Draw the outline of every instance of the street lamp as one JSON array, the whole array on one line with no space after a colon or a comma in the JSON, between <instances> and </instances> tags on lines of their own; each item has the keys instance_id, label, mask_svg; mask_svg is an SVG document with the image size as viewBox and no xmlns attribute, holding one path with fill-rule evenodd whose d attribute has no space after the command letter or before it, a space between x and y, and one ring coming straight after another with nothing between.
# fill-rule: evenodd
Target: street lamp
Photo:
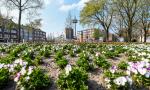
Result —
<instances>
[{"instance_id":1,"label":"street lamp","mask_svg":"<svg viewBox=\"0 0 150 90\"><path fill-rule=\"evenodd\" d=\"M75 32L74 36L76 39L76 24L78 23L78 19L77 21L76 16L72 21L72 23L75 25L74 34Z\"/></svg>"}]
</instances>

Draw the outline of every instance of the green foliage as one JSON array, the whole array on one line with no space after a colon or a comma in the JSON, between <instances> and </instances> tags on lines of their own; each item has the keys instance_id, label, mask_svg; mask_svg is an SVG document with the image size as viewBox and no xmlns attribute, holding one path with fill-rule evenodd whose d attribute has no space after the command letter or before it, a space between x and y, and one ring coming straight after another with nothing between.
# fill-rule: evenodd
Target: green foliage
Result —
<instances>
[{"instance_id":1,"label":"green foliage","mask_svg":"<svg viewBox=\"0 0 150 90\"><path fill-rule=\"evenodd\" d=\"M8 64L12 63L15 59L15 57L10 55L8 55L8 56L0 58L0 63Z\"/></svg>"},{"instance_id":2,"label":"green foliage","mask_svg":"<svg viewBox=\"0 0 150 90\"><path fill-rule=\"evenodd\" d=\"M28 80L26 80L27 75L26 75L23 77L21 77L21 84L25 89L26 90L40 90L49 86L50 84L50 80L48 76L43 73L40 69L36 69L29 75L30 79Z\"/></svg>"},{"instance_id":3,"label":"green foliage","mask_svg":"<svg viewBox=\"0 0 150 90\"><path fill-rule=\"evenodd\" d=\"M34 53L34 51L32 50L27 50L23 52L22 57L24 59L28 58L32 60L35 58Z\"/></svg>"},{"instance_id":4,"label":"green foliage","mask_svg":"<svg viewBox=\"0 0 150 90\"><path fill-rule=\"evenodd\" d=\"M61 57L63 58L58 58L60 59L56 61L56 63L61 69L65 69L64 68L68 63L68 62L65 58Z\"/></svg>"},{"instance_id":5,"label":"green foliage","mask_svg":"<svg viewBox=\"0 0 150 90\"><path fill-rule=\"evenodd\" d=\"M123 70L127 70L128 64L124 61L123 61L118 64L118 68Z\"/></svg>"},{"instance_id":6,"label":"green foliage","mask_svg":"<svg viewBox=\"0 0 150 90\"><path fill-rule=\"evenodd\" d=\"M55 55L56 62L57 60L58 59L63 57L63 52L62 51L58 51Z\"/></svg>"},{"instance_id":7,"label":"green foliage","mask_svg":"<svg viewBox=\"0 0 150 90\"><path fill-rule=\"evenodd\" d=\"M75 53L72 49L71 51L70 49L69 54L71 57L75 57Z\"/></svg>"},{"instance_id":8,"label":"green foliage","mask_svg":"<svg viewBox=\"0 0 150 90\"><path fill-rule=\"evenodd\" d=\"M0 71L0 89L4 88L3 87L7 86L7 85L9 81L9 75L10 77L9 70L7 69L1 68Z\"/></svg>"},{"instance_id":9,"label":"green foliage","mask_svg":"<svg viewBox=\"0 0 150 90\"><path fill-rule=\"evenodd\" d=\"M42 56L37 56L36 58L35 56L34 62L37 67L39 65L42 64Z\"/></svg>"},{"instance_id":10,"label":"green foliage","mask_svg":"<svg viewBox=\"0 0 150 90\"><path fill-rule=\"evenodd\" d=\"M86 6L81 10L80 16L80 20L82 21L80 21L83 25L88 24L94 23L92 24L96 23L95 24L99 23L96 21L98 21L97 18L94 18L94 21L93 18L94 17L98 14L101 14L103 6L105 2L105 0L100 0L102 1L98 0L93 0L95 1L92 0L90 1L87 3L86 2Z\"/></svg>"},{"instance_id":11,"label":"green foliage","mask_svg":"<svg viewBox=\"0 0 150 90\"><path fill-rule=\"evenodd\" d=\"M77 62L76 62L79 67L84 69L85 70L89 70L90 69L90 65L88 60L87 60L85 56L85 58L83 57L81 58L79 58Z\"/></svg>"},{"instance_id":12,"label":"green foliage","mask_svg":"<svg viewBox=\"0 0 150 90\"><path fill-rule=\"evenodd\" d=\"M50 56L50 50L48 49L51 49L47 47L43 47L43 49L39 52L41 56L48 57Z\"/></svg>"},{"instance_id":13,"label":"green foliage","mask_svg":"<svg viewBox=\"0 0 150 90\"><path fill-rule=\"evenodd\" d=\"M95 40L98 40L100 36L101 36L100 31L99 29L95 29L93 34L93 38L95 38Z\"/></svg>"},{"instance_id":14,"label":"green foliage","mask_svg":"<svg viewBox=\"0 0 150 90\"><path fill-rule=\"evenodd\" d=\"M118 56L118 52L117 51L111 52L113 51L107 51L103 54L108 58L113 58Z\"/></svg>"},{"instance_id":15,"label":"green foliage","mask_svg":"<svg viewBox=\"0 0 150 90\"><path fill-rule=\"evenodd\" d=\"M79 59L85 58L83 59L89 60L89 58L87 54L85 53L80 53L79 57L81 58Z\"/></svg>"},{"instance_id":16,"label":"green foliage","mask_svg":"<svg viewBox=\"0 0 150 90\"><path fill-rule=\"evenodd\" d=\"M106 61L104 57L100 56L97 57L96 56L94 61L97 66L98 64L98 66L103 68L104 69L109 69L111 65L108 61Z\"/></svg>"},{"instance_id":17,"label":"green foliage","mask_svg":"<svg viewBox=\"0 0 150 90\"><path fill-rule=\"evenodd\" d=\"M59 75L59 80L58 78L57 83L58 87L62 90L88 90L87 82L88 78L88 76L86 72L80 68L73 68L69 73L69 75L66 75L64 72Z\"/></svg>"},{"instance_id":18,"label":"green foliage","mask_svg":"<svg viewBox=\"0 0 150 90\"><path fill-rule=\"evenodd\" d=\"M141 58L137 56L129 56L128 59L128 61L141 61Z\"/></svg>"}]
</instances>

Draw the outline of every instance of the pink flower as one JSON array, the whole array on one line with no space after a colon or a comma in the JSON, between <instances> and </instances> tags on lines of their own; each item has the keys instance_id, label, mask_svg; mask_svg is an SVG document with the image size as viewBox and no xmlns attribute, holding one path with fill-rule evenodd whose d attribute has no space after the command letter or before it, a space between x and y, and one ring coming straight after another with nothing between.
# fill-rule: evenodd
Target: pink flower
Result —
<instances>
[{"instance_id":1,"label":"pink flower","mask_svg":"<svg viewBox=\"0 0 150 90\"><path fill-rule=\"evenodd\" d=\"M14 79L15 82L18 82L21 75L21 73L17 73L17 75Z\"/></svg>"}]
</instances>

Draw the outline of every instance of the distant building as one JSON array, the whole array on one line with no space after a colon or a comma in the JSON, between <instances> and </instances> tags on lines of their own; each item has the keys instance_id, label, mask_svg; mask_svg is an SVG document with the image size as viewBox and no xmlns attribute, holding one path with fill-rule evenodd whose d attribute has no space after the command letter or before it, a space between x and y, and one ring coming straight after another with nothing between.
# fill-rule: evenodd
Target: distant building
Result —
<instances>
[{"instance_id":1,"label":"distant building","mask_svg":"<svg viewBox=\"0 0 150 90\"><path fill-rule=\"evenodd\" d=\"M43 31L39 29L36 29L32 28L32 30L28 30L26 26L22 26L21 33L20 31L21 41L26 41L24 42L29 41L37 42L42 41L46 41L46 32ZM10 22L10 21L11 20L2 19L5 21L0 21L1 22L0 25L0 42L17 42L18 40L18 35L19 31L15 28L17 28L17 26L15 26L10 30L7 29L5 23ZM12 22L14 23L12 20L11 21Z\"/></svg>"},{"instance_id":2,"label":"distant building","mask_svg":"<svg viewBox=\"0 0 150 90\"><path fill-rule=\"evenodd\" d=\"M65 28L65 37L67 40L71 40L74 39L74 32L72 28Z\"/></svg>"},{"instance_id":3,"label":"distant building","mask_svg":"<svg viewBox=\"0 0 150 90\"><path fill-rule=\"evenodd\" d=\"M105 36L104 33L104 31L103 30L99 30L99 31L102 36L101 35L97 41L96 38L93 37L95 36L93 36L95 31L94 27L93 29L88 29L80 31L78 31L77 39L81 42L91 42L96 41L102 42L107 40L104 39L107 39L103 36ZM117 36L111 33L109 33L109 41L118 41L118 40Z\"/></svg>"},{"instance_id":4,"label":"distant building","mask_svg":"<svg viewBox=\"0 0 150 90\"><path fill-rule=\"evenodd\" d=\"M77 35L78 33L77 38L80 42L90 41L93 41L95 39L93 37L94 29L85 29L87 30L78 31Z\"/></svg>"}]
</instances>

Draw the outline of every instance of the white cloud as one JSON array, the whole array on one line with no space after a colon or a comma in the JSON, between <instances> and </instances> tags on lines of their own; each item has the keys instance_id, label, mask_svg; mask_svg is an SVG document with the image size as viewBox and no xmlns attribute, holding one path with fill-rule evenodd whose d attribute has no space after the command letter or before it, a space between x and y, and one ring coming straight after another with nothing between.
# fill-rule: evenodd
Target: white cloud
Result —
<instances>
[{"instance_id":1,"label":"white cloud","mask_svg":"<svg viewBox=\"0 0 150 90\"><path fill-rule=\"evenodd\" d=\"M78 9L82 9L85 5L85 3L91 1L89 0L81 0L77 3L69 4L65 4L64 2L62 3L59 9L62 11L65 11L66 12L73 9L77 8ZM60 0L62 1L64 0Z\"/></svg>"},{"instance_id":2,"label":"white cloud","mask_svg":"<svg viewBox=\"0 0 150 90\"><path fill-rule=\"evenodd\" d=\"M47 5L51 4L53 0L44 0L45 5Z\"/></svg>"}]
</instances>

